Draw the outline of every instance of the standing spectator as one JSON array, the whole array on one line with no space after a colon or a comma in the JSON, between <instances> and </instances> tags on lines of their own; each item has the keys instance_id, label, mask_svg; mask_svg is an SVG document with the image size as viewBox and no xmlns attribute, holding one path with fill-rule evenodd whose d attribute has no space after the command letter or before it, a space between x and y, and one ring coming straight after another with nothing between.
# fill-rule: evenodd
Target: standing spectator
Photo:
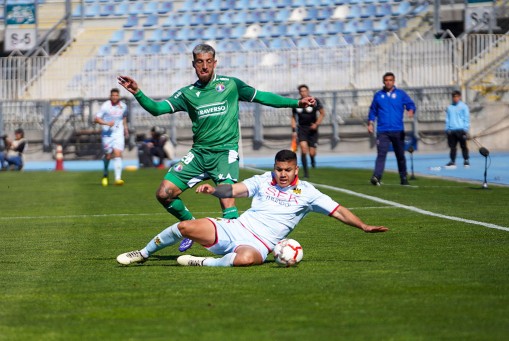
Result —
<instances>
[{"instance_id":1,"label":"standing spectator","mask_svg":"<svg viewBox=\"0 0 509 341\"><path fill-rule=\"evenodd\" d=\"M115 180L114 184L121 187L124 183L121 177L122 173L122 155L125 145L125 138L128 137L127 114L127 105L122 101L120 101L119 89L113 88L110 92L110 100L103 103L100 110L96 115L95 119L95 123L102 125L102 134L101 132L103 150L105 154L103 160L104 163L102 183L103 186L108 186L108 169L110 161L113 157Z\"/></svg>"},{"instance_id":2,"label":"standing spectator","mask_svg":"<svg viewBox=\"0 0 509 341\"><path fill-rule=\"evenodd\" d=\"M383 89L376 92L371 105L369 113L368 132L372 135L375 130L374 125L375 119L377 122L377 134L376 138L377 148L377 155L374 172L370 182L376 186L380 186L380 182L384 171L386 158L391 143L397 160L399 173L401 181L401 185L409 185L407 178L407 172L404 145L404 141L405 135L403 122L405 109L408 111L408 115L412 118L416 108L414 103L406 92L395 87L395 74L388 72L383 75Z\"/></svg>"},{"instance_id":3,"label":"standing spectator","mask_svg":"<svg viewBox=\"0 0 509 341\"><path fill-rule=\"evenodd\" d=\"M315 159L317 149L318 133L318 127L324 119L325 114L325 110L320 100L316 98L316 105L303 108L293 108L291 121L292 133L293 136L297 135L301 152L301 161L304 173L304 178L309 178L307 159L307 154L309 153L312 168L315 168L316 164ZM307 85L303 84L298 86L298 90L301 98L309 97L309 89Z\"/></svg>"},{"instance_id":4,"label":"standing spectator","mask_svg":"<svg viewBox=\"0 0 509 341\"><path fill-rule=\"evenodd\" d=\"M180 194L203 180L210 179L216 184L233 184L238 181L239 171L238 147L240 130L238 122L239 116L239 101L254 102L278 108L305 107L316 104L314 98L310 97L297 100L258 90L248 85L238 78L215 74L215 69L217 64L215 48L206 44L199 44L193 48L193 66L198 80L193 84L183 87L165 100L156 102L143 93L135 80L127 76L118 76L118 82L129 91L146 111L155 116L183 111L187 112L192 122L193 144L188 153L168 171L156 192L156 197L167 211L181 221L195 219L180 198ZM224 218L233 219L239 217L234 198L219 198ZM192 246L193 241L185 238L178 249L183 252Z\"/></svg>"},{"instance_id":5,"label":"standing spectator","mask_svg":"<svg viewBox=\"0 0 509 341\"><path fill-rule=\"evenodd\" d=\"M24 133L23 129L19 128L15 130L15 140L10 140L7 135L2 136L5 147L5 152L0 151L0 164L2 170L7 170L11 168L18 171L22 169L24 165L23 154L25 148L28 143L24 137Z\"/></svg>"},{"instance_id":6,"label":"standing spectator","mask_svg":"<svg viewBox=\"0 0 509 341\"><path fill-rule=\"evenodd\" d=\"M164 160L167 159L172 160L174 156L174 149L167 135L165 134L166 130L161 127L155 126L151 128L150 134L151 134L150 138L144 139L138 146L138 155L140 164L144 167L150 167L165 168ZM157 158L157 162L155 165L152 159Z\"/></svg>"},{"instance_id":7,"label":"standing spectator","mask_svg":"<svg viewBox=\"0 0 509 341\"><path fill-rule=\"evenodd\" d=\"M469 151L467 145L467 136L470 126L470 115L468 106L461 100L461 92L456 90L452 92L452 103L447 107L446 112L445 131L446 129L448 143L450 150L450 162L445 166L448 168L457 168L455 163L456 159L457 144L459 143L462 151L464 162L464 167L470 167L469 158Z\"/></svg>"}]
</instances>

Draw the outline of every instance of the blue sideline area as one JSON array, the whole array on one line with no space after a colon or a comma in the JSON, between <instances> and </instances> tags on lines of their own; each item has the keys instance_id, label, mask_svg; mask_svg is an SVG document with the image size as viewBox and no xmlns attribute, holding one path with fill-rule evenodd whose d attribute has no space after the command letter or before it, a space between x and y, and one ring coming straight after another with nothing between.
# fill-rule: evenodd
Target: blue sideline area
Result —
<instances>
[{"instance_id":1,"label":"blue sideline area","mask_svg":"<svg viewBox=\"0 0 509 341\"><path fill-rule=\"evenodd\" d=\"M485 160L476 150L471 150L470 168L464 168L460 152L457 161L458 168L454 169L445 169L444 165L449 161L448 153L434 154L421 154L415 152L413 158L414 172L416 176L427 175L454 179L483 182L484 178ZM355 155L319 154L317 158L317 167L355 168L362 169L373 169L376 154ZM509 185L509 152L491 152L488 159L487 183ZM64 167L65 171L102 171L102 160L90 160L88 161L64 161ZM256 157L250 156L244 158L244 167L271 168L273 164L273 156ZM24 171L53 171L55 167L55 161L32 161L25 164ZM390 152L386 164L386 171L397 171L397 165L394 155ZM123 161L124 166L138 166L138 160L128 160ZM411 173L411 156L407 152L407 163L409 175ZM311 173L310 181L314 180Z\"/></svg>"}]
</instances>

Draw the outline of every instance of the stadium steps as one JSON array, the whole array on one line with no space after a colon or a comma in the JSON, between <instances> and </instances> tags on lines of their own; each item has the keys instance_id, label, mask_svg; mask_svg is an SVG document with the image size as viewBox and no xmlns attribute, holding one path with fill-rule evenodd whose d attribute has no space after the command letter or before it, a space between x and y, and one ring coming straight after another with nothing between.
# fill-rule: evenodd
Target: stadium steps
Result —
<instances>
[{"instance_id":1,"label":"stadium steps","mask_svg":"<svg viewBox=\"0 0 509 341\"><path fill-rule=\"evenodd\" d=\"M108 42L113 33L122 27L123 20L113 20L102 20L86 21L84 25L74 34L74 41L61 55L53 57L51 61L39 79L32 84L25 93L25 99L40 98L67 98L76 97L71 94L65 95L68 91L66 85L71 81L74 76L82 73L85 63L96 56L100 47ZM36 95L33 89L41 89ZM64 62L73 59L75 63ZM110 89L105 89L106 92Z\"/></svg>"},{"instance_id":2,"label":"stadium steps","mask_svg":"<svg viewBox=\"0 0 509 341\"><path fill-rule=\"evenodd\" d=\"M506 61L509 54L509 31L507 33L501 36L480 54L471 60L463 66L462 74L463 82L472 86L479 82L487 75L492 72Z\"/></svg>"}]
</instances>

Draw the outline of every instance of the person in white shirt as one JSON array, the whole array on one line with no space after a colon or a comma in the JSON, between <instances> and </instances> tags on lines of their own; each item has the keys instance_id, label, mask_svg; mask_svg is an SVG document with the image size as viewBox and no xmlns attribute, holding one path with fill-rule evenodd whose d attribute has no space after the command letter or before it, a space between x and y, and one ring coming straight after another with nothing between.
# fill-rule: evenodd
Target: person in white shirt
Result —
<instances>
[{"instance_id":1,"label":"person in white shirt","mask_svg":"<svg viewBox=\"0 0 509 341\"><path fill-rule=\"evenodd\" d=\"M113 88L110 92L110 100L103 103L100 110L95 117L95 123L102 125L101 137L104 154L103 162L104 162L102 185L108 187L108 170L110 160L113 158L115 180L114 185L121 186L125 183L122 179L122 155L125 145L125 140L128 136L127 115L127 105L122 101L120 101L119 89Z\"/></svg>"},{"instance_id":2,"label":"person in white shirt","mask_svg":"<svg viewBox=\"0 0 509 341\"><path fill-rule=\"evenodd\" d=\"M262 264L278 242L290 234L299 222L308 212L315 212L327 215L366 232L384 232L389 230L385 227L368 225L350 211L319 191L310 183L298 179L297 155L289 150L281 150L276 154L273 172L267 172L261 175L257 175L235 184L220 185L215 188L209 184L203 184L196 189L197 193L209 194L219 198L232 197L253 197L251 207L237 219L206 218L179 222L167 228L156 236L142 249L120 254L116 261L124 265L145 262L149 256L161 249L176 243L185 237L195 241L216 255L224 255L220 258L204 257L196 257L189 255L180 256L177 260L180 265L199 266L246 266Z\"/></svg>"}]
</instances>

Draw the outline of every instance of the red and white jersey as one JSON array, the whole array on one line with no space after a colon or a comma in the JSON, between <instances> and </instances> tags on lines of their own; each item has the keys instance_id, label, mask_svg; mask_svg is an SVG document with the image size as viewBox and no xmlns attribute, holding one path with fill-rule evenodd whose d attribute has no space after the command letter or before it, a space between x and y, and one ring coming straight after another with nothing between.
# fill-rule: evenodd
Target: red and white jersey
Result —
<instances>
[{"instance_id":1,"label":"red and white jersey","mask_svg":"<svg viewBox=\"0 0 509 341\"><path fill-rule=\"evenodd\" d=\"M248 188L249 196L253 198L251 208L242 214L238 219L244 226L262 240L271 251L277 242L286 237L305 216L308 212L315 212L330 215L338 208L339 204L327 195L323 194L310 183L296 179L295 183L285 188L279 187L273 179L271 172L267 172L261 175L257 175L247 179L242 182Z\"/></svg>"},{"instance_id":2,"label":"red and white jersey","mask_svg":"<svg viewBox=\"0 0 509 341\"><path fill-rule=\"evenodd\" d=\"M96 117L100 118L107 122L114 121L114 126L110 127L106 125L102 125L102 136L124 136L124 127L123 120L127 115L127 105L123 101L119 101L116 105L113 105L111 101L109 100L102 104L100 111L96 115Z\"/></svg>"}]
</instances>

